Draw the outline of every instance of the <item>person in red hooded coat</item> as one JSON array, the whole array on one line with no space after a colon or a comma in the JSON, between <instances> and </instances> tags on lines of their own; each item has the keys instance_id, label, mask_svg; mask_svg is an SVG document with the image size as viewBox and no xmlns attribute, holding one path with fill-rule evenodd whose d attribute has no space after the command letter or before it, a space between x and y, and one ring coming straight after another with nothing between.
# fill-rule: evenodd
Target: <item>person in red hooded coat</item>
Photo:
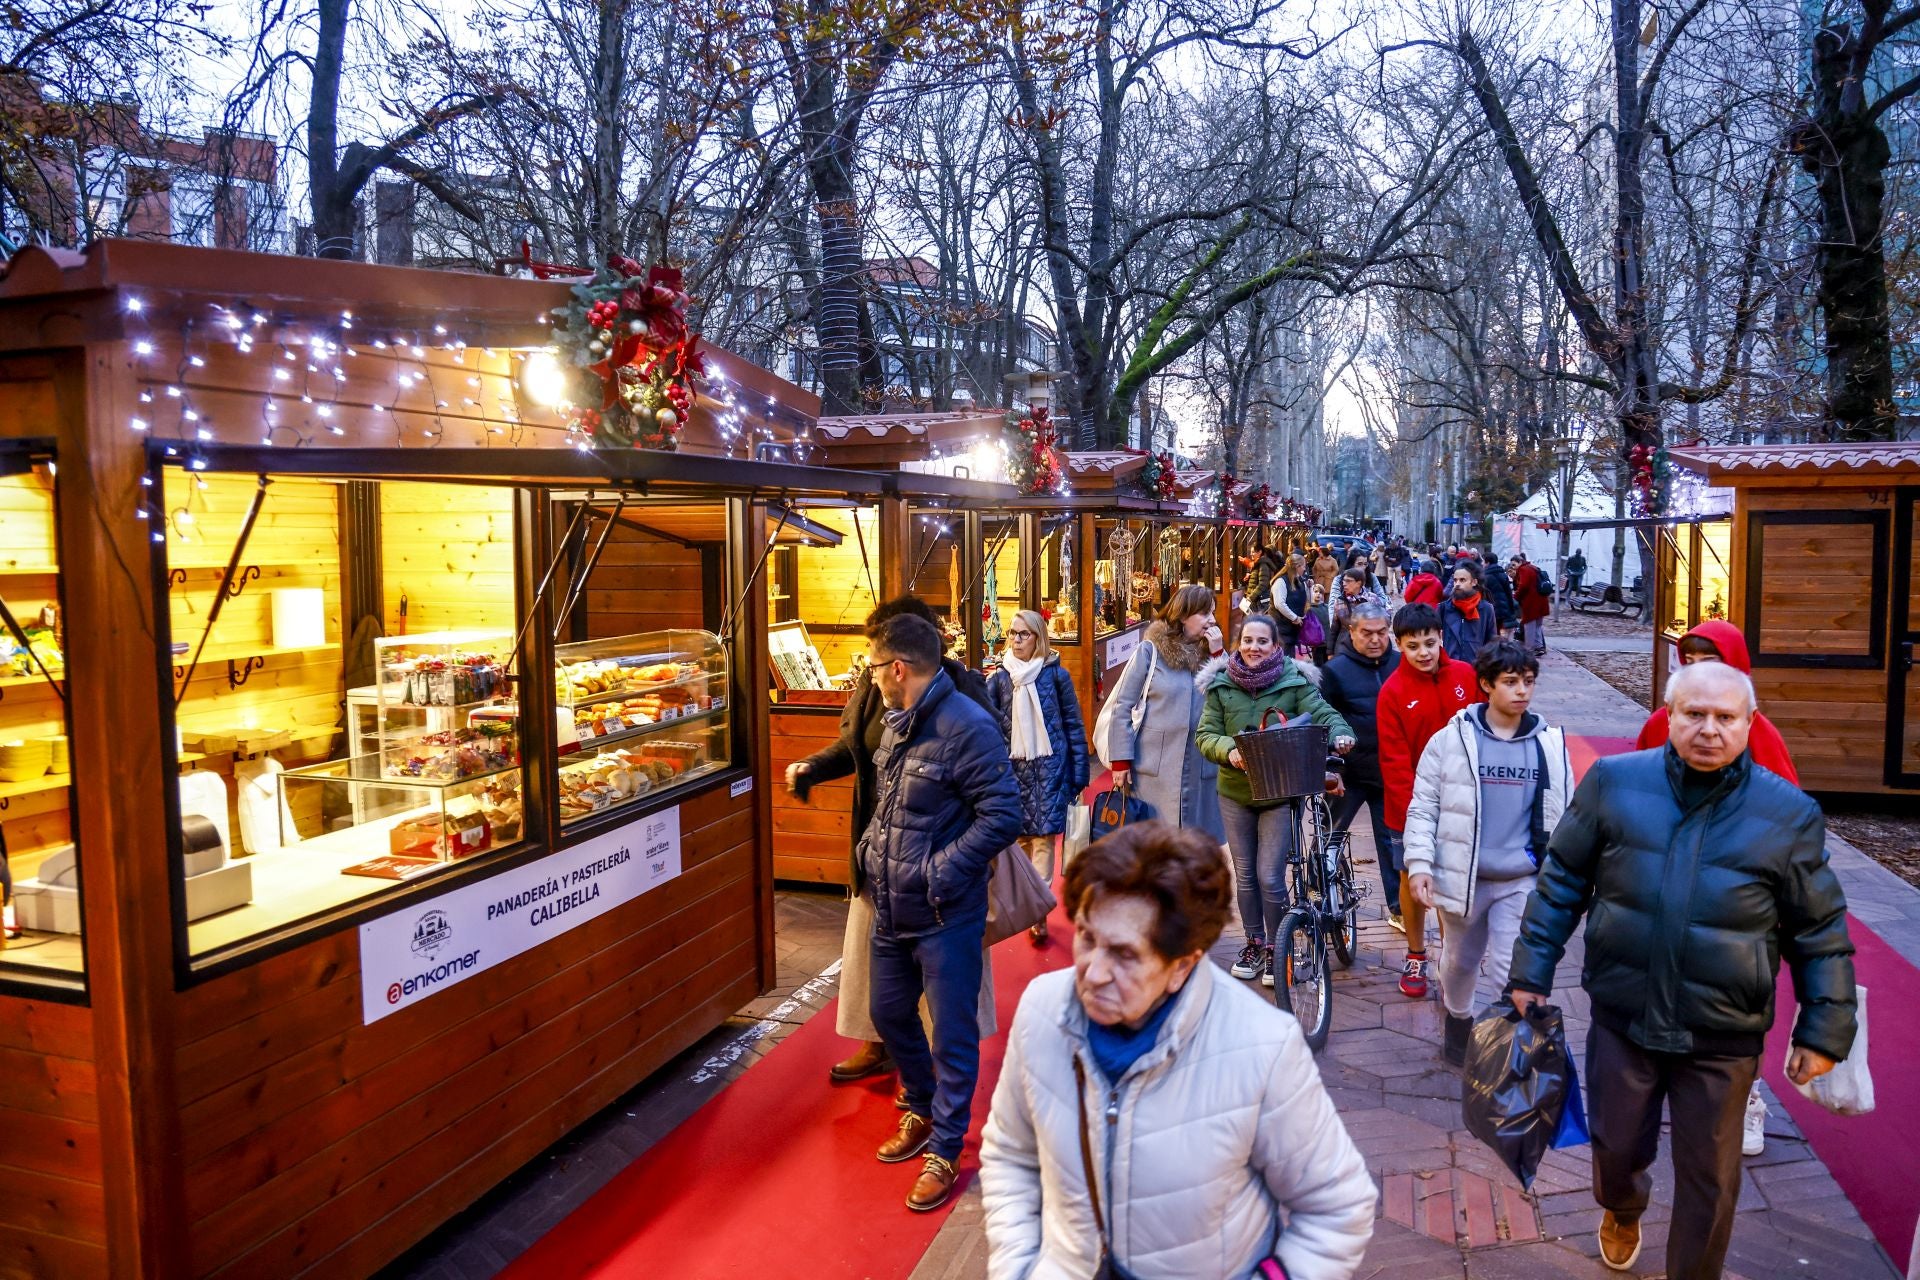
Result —
<instances>
[{"instance_id":1,"label":"person in red hooded coat","mask_svg":"<svg viewBox=\"0 0 1920 1280\"><path fill-rule=\"evenodd\" d=\"M1699 661L1722 661L1751 676L1751 662L1748 645L1739 629L1724 620L1706 620L1683 635L1678 647L1682 665ZM1756 711L1749 740L1749 750L1754 762L1798 786L1799 780L1784 738L1766 716ZM1663 706L1653 712L1636 739L1636 749L1643 750L1665 746L1669 737L1669 718L1667 708Z\"/></svg>"},{"instance_id":2,"label":"person in red hooded coat","mask_svg":"<svg viewBox=\"0 0 1920 1280\"><path fill-rule=\"evenodd\" d=\"M1432 560L1414 562L1415 571L1406 584L1403 599L1405 604L1425 604L1437 608L1445 596L1445 589L1439 577L1439 566Z\"/></svg>"}]
</instances>

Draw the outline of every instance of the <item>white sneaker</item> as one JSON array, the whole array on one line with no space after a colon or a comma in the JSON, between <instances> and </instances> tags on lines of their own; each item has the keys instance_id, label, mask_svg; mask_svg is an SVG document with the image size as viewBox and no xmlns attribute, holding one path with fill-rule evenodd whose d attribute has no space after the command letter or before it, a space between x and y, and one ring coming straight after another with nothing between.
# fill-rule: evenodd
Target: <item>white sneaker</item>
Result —
<instances>
[{"instance_id":1,"label":"white sneaker","mask_svg":"<svg viewBox=\"0 0 1920 1280\"><path fill-rule=\"evenodd\" d=\"M1741 1150L1743 1156L1757 1156L1763 1154L1765 1147L1765 1123L1769 1109L1756 1087L1750 1093L1746 1106L1744 1117Z\"/></svg>"}]
</instances>

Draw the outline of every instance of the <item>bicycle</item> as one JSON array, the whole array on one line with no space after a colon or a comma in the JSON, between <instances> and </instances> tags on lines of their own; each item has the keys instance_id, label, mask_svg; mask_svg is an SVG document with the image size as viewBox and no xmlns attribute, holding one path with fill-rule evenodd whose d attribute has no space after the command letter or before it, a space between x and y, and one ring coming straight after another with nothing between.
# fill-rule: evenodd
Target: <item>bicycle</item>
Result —
<instances>
[{"instance_id":1,"label":"bicycle","mask_svg":"<svg viewBox=\"0 0 1920 1280\"><path fill-rule=\"evenodd\" d=\"M1310 1049L1317 1053L1325 1044L1330 1031L1332 986L1328 956L1329 948L1344 969L1351 967L1356 949L1359 903L1366 890L1356 882L1346 831L1334 829L1325 793L1304 797L1293 804L1293 843L1287 867L1290 908L1280 927L1274 956L1276 1005L1297 1017ZM1336 775L1345 763L1337 756L1328 756L1326 770Z\"/></svg>"}]
</instances>

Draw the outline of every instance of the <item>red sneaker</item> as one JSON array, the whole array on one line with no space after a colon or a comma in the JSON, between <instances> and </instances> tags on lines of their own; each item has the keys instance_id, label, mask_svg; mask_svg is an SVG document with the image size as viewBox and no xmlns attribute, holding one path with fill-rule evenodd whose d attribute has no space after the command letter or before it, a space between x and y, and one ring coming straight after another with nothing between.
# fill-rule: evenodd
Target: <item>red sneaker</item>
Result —
<instances>
[{"instance_id":1,"label":"red sneaker","mask_svg":"<svg viewBox=\"0 0 1920 1280\"><path fill-rule=\"evenodd\" d=\"M1409 951L1403 965L1403 972L1399 982L1399 988L1406 997L1417 999L1424 998L1428 995L1427 964L1426 953Z\"/></svg>"}]
</instances>

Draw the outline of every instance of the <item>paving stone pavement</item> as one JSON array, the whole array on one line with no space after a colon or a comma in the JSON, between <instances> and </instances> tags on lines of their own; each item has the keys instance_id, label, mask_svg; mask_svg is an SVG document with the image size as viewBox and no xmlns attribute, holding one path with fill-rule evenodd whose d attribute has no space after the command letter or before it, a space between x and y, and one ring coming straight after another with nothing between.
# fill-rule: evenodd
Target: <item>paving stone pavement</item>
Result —
<instances>
[{"instance_id":1,"label":"paving stone pavement","mask_svg":"<svg viewBox=\"0 0 1920 1280\"><path fill-rule=\"evenodd\" d=\"M1616 1275L1597 1262L1596 1221L1585 1149L1549 1153L1529 1195L1461 1125L1459 1078L1440 1062L1441 1012L1436 1000L1406 1000L1396 986L1405 940L1384 922L1370 833L1363 819L1352 832L1361 881L1369 887L1354 967L1336 974L1333 1032L1318 1061L1323 1079L1383 1191L1380 1214L1360 1276L1372 1280L1591 1280ZM493 1275L831 999L832 983L816 978L838 958L845 911L837 895L799 892L778 896L779 986L546 1153L382 1273L390 1278L464 1280ZM1727 1274L1733 1280L1879 1280L1900 1275L1772 1095L1766 1154L1747 1160ZM1645 715L1631 701L1558 652L1549 652L1535 706L1554 723L1591 736L1633 737ZM1910 959L1920 960L1920 893L1836 839L1833 857L1855 911ZM982 1280L987 1251L977 1178L969 1184L911 1280ZM1673 1176L1664 1138L1637 1276L1662 1275ZM1557 995L1576 1052L1583 1052L1588 1010L1577 984L1582 943L1576 936L1561 969ZM1213 953L1228 964L1244 939L1232 927Z\"/></svg>"}]
</instances>

